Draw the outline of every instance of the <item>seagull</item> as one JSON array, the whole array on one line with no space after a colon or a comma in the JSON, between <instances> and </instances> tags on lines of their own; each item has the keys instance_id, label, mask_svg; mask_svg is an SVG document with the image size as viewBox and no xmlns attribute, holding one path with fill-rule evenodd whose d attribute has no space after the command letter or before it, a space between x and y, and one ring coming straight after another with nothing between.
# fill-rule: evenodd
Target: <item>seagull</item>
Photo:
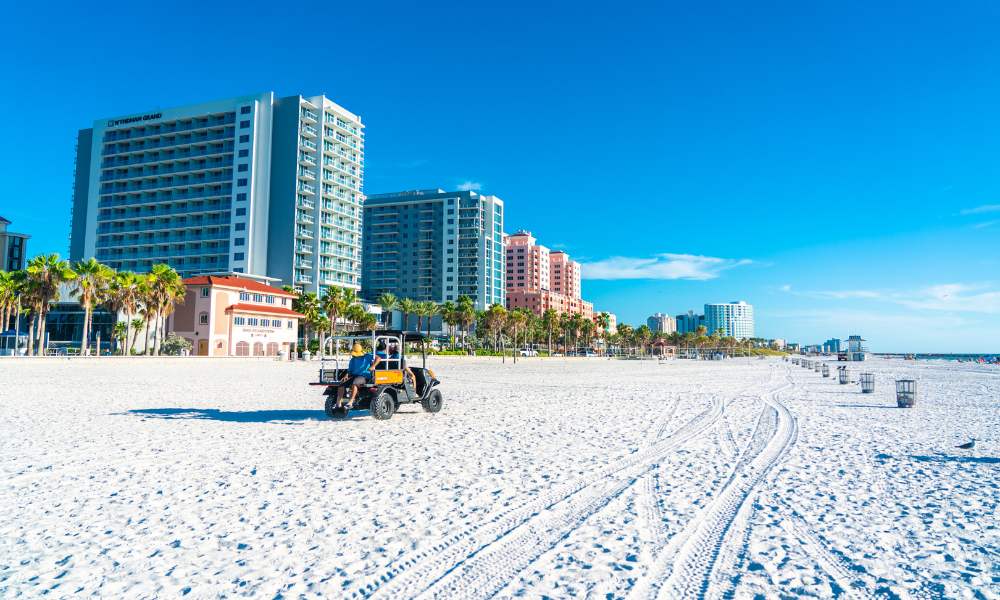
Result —
<instances>
[{"instance_id":1,"label":"seagull","mask_svg":"<svg viewBox=\"0 0 1000 600\"><path fill-rule=\"evenodd\" d=\"M975 439L972 439L972 440L966 443L957 446L957 448L965 450L970 450L974 448L975 446Z\"/></svg>"}]
</instances>

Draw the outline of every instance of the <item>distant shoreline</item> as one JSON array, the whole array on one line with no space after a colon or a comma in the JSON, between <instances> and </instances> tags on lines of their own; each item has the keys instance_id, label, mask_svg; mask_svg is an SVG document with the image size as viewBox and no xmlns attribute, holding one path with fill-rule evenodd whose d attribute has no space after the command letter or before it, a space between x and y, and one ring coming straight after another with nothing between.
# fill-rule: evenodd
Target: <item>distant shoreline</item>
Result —
<instances>
[{"instance_id":1,"label":"distant shoreline","mask_svg":"<svg viewBox=\"0 0 1000 600\"><path fill-rule=\"evenodd\" d=\"M956 361L984 359L988 361L995 361L1000 357L1000 353L871 353L875 356L883 358L904 358L908 356L912 356L918 360L952 360Z\"/></svg>"}]
</instances>

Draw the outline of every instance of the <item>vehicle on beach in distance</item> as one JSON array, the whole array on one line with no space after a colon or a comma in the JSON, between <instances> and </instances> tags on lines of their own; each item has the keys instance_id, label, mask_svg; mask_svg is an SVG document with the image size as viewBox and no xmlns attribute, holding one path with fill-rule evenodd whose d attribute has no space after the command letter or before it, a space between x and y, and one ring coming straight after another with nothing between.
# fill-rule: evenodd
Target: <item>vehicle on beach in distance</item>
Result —
<instances>
[{"instance_id":1,"label":"vehicle on beach in distance","mask_svg":"<svg viewBox=\"0 0 1000 600\"><path fill-rule=\"evenodd\" d=\"M524 357L537 357L539 353L535 350L531 349L521 349L519 352L519 356Z\"/></svg>"},{"instance_id":2,"label":"vehicle on beach in distance","mask_svg":"<svg viewBox=\"0 0 1000 600\"><path fill-rule=\"evenodd\" d=\"M353 405L354 409L369 410L376 420L389 420L402 404L420 403L425 412L438 413L443 407L443 396L437 387L440 382L431 369L426 368L426 353L422 353L424 362L419 368L406 365L405 342L423 342L423 336L417 332L406 332L398 330L375 330L338 335L327 339L319 371L319 380L309 385L324 387L325 404L323 409L330 418L345 418L349 411L344 407L337 408L337 390L343 385L341 381L348 372L346 367L341 369L340 360L330 356L329 351L334 343L347 342L348 349L356 342L368 347L366 352L378 353L380 360L366 383L360 387ZM345 391L345 403L350 391L349 382ZM390 353L389 348L398 348L398 353Z\"/></svg>"}]
</instances>

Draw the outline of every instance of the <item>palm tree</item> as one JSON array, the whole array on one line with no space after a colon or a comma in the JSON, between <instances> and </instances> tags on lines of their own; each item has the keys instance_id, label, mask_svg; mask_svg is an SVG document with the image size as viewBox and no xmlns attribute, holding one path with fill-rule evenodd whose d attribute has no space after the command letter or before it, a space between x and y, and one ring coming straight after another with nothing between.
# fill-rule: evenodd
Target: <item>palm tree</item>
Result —
<instances>
[{"instance_id":1,"label":"palm tree","mask_svg":"<svg viewBox=\"0 0 1000 600\"><path fill-rule=\"evenodd\" d=\"M141 299L140 294L140 282L138 276L134 273L126 271L119 271L114 276L109 285L104 305L117 316L120 312L124 313L126 330L124 339L127 343L130 338L129 334L132 323L132 317L137 311ZM123 342L121 349L122 355L127 354L129 349L128 344Z\"/></svg>"},{"instance_id":2,"label":"palm tree","mask_svg":"<svg viewBox=\"0 0 1000 600\"><path fill-rule=\"evenodd\" d=\"M145 322L145 318L137 317L132 319L130 323L131 327L132 335L131 339L128 344L126 350L126 355L132 355L139 333ZM142 314L144 309L139 309L138 314Z\"/></svg>"},{"instance_id":3,"label":"palm tree","mask_svg":"<svg viewBox=\"0 0 1000 600\"><path fill-rule=\"evenodd\" d=\"M148 276L149 296L150 303L154 313L154 344L152 354L159 356L161 342L164 336L165 320L174 310L177 303L183 302L186 292L186 287L177 271L166 264L158 264L153 266Z\"/></svg>"},{"instance_id":4,"label":"palm tree","mask_svg":"<svg viewBox=\"0 0 1000 600\"><path fill-rule=\"evenodd\" d=\"M380 294L377 301L383 312L383 324L385 327L389 327L391 323L391 312L397 307L399 300L395 295L389 292L385 292Z\"/></svg>"},{"instance_id":5,"label":"palm tree","mask_svg":"<svg viewBox=\"0 0 1000 600\"><path fill-rule=\"evenodd\" d=\"M426 320L427 327L426 330L426 337L431 338L431 331L432 319L440 312L440 308L437 303L430 301L427 301L419 303L420 309L420 313Z\"/></svg>"},{"instance_id":6,"label":"palm tree","mask_svg":"<svg viewBox=\"0 0 1000 600\"><path fill-rule=\"evenodd\" d=\"M543 312L541 320L543 326L547 333L548 347L548 353L550 357L552 354L552 336L553 330L559 322L559 315L554 309L548 308Z\"/></svg>"},{"instance_id":7,"label":"palm tree","mask_svg":"<svg viewBox=\"0 0 1000 600\"><path fill-rule=\"evenodd\" d=\"M523 309L518 308L509 312L507 316L507 320L512 332L512 345L514 361L516 364L518 352L518 329L523 330L529 320L527 312Z\"/></svg>"},{"instance_id":8,"label":"palm tree","mask_svg":"<svg viewBox=\"0 0 1000 600\"><path fill-rule=\"evenodd\" d=\"M16 308L19 295L17 274L16 276L14 272L0 271L0 332L6 331L10 318L10 314L15 313Z\"/></svg>"},{"instance_id":9,"label":"palm tree","mask_svg":"<svg viewBox=\"0 0 1000 600\"><path fill-rule=\"evenodd\" d=\"M94 259L94 258L78 261L73 267L77 275L76 283L77 289L77 297L84 311L84 318L81 339L81 355L88 355L90 347L89 342L89 335L94 305L103 302L108 286L113 275L113 270Z\"/></svg>"},{"instance_id":10,"label":"palm tree","mask_svg":"<svg viewBox=\"0 0 1000 600\"><path fill-rule=\"evenodd\" d=\"M343 314L345 310L345 299L342 293L343 288L332 286L324 290L320 303L321 308L328 318L331 325L330 335L336 336L336 324L338 320ZM324 354L326 345L325 332L321 333L320 356ZM339 343L335 342L335 354L339 354Z\"/></svg>"},{"instance_id":11,"label":"palm tree","mask_svg":"<svg viewBox=\"0 0 1000 600\"><path fill-rule=\"evenodd\" d=\"M320 302L317 296L314 292L304 292L293 300L293 310L303 315L304 327L303 337L305 350L309 349L310 334L321 313L320 306Z\"/></svg>"},{"instance_id":12,"label":"palm tree","mask_svg":"<svg viewBox=\"0 0 1000 600\"><path fill-rule=\"evenodd\" d=\"M60 259L59 254L49 254L34 257L28 264L26 269L28 277L33 283L39 308L38 345L38 352L43 355L45 351L45 319L49 310L49 303L59 300L60 284L70 281L76 277L76 273L72 270L68 261Z\"/></svg>"},{"instance_id":13,"label":"palm tree","mask_svg":"<svg viewBox=\"0 0 1000 600\"><path fill-rule=\"evenodd\" d=\"M128 326L127 322L116 322L113 327L112 333L113 339L117 341L118 345L123 348L127 339L128 330Z\"/></svg>"},{"instance_id":14,"label":"palm tree","mask_svg":"<svg viewBox=\"0 0 1000 600\"><path fill-rule=\"evenodd\" d=\"M462 295L458 298L456 307L457 313L456 317L462 329L462 348L466 349L466 336L469 329L476 319L476 314L473 301L467 295Z\"/></svg>"},{"instance_id":15,"label":"palm tree","mask_svg":"<svg viewBox=\"0 0 1000 600\"><path fill-rule=\"evenodd\" d=\"M398 301L397 306L403 314L403 329L404 331L409 329L409 323L410 315L416 312L417 307L417 303L413 300L409 298L404 298Z\"/></svg>"},{"instance_id":16,"label":"palm tree","mask_svg":"<svg viewBox=\"0 0 1000 600\"><path fill-rule=\"evenodd\" d=\"M505 308L498 304L494 304L489 307L485 313L484 318L485 325L488 331L492 334L494 351L500 350L500 344L502 340L501 334L507 320L507 312Z\"/></svg>"},{"instance_id":17,"label":"palm tree","mask_svg":"<svg viewBox=\"0 0 1000 600\"><path fill-rule=\"evenodd\" d=\"M439 311L442 317L443 323L447 325L449 338L452 349L454 349L455 341L454 329L458 322L457 308L454 302L450 301L446 301L439 306Z\"/></svg>"}]
</instances>

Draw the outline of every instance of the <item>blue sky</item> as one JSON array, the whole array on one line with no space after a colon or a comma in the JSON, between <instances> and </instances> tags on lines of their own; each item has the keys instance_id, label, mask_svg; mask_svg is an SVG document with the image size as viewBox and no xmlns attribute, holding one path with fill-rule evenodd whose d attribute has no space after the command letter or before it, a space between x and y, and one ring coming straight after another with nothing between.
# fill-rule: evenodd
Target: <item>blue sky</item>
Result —
<instances>
[{"instance_id":1,"label":"blue sky","mask_svg":"<svg viewBox=\"0 0 1000 600\"><path fill-rule=\"evenodd\" d=\"M96 8L62 2L8 6L1 39L3 132L0 148L0 214L14 221L13 230L31 233L31 252L66 251L76 130L104 117L257 92L326 94L366 121L366 194L425 187L472 187L505 199L507 230L531 229L543 244L566 250L585 264L584 296L634 324L656 310L676 314L709 302L745 299L756 306L758 334L809 343L859 332L879 351L1000 351L1000 31L1000 6L990 2L914 3L842 2L658 3L606 5L535 3L332 3L328 5L181 2L144 7L107 2Z\"/></svg>"}]
</instances>

